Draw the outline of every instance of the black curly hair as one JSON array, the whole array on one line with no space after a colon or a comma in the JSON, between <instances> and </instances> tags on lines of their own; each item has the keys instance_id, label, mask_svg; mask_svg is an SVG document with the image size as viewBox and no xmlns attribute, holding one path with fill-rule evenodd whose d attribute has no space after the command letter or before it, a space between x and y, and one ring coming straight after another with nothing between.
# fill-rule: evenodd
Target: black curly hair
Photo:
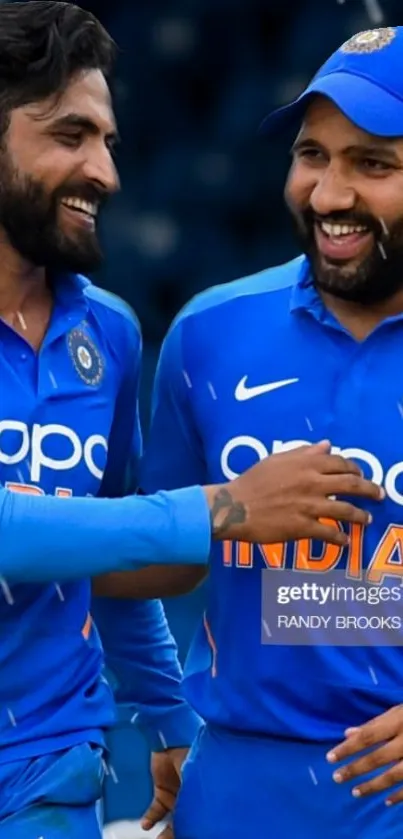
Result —
<instances>
[{"instance_id":1,"label":"black curly hair","mask_svg":"<svg viewBox=\"0 0 403 839\"><path fill-rule=\"evenodd\" d=\"M0 4L0 139L9 125L10 113L13 109L63 93L72 78L82 70L99 69L108 79L112 71L116 54L116 44L93 14L71 3L48 0L30 0L30 2L9 2Z\"/></svg>"}]
</instances>

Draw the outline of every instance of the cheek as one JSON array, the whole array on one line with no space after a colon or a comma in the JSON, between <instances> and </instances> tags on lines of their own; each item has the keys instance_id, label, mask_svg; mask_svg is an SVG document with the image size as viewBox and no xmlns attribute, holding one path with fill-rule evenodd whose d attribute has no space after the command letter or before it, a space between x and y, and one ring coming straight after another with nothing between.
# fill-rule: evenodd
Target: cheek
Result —
<instances>
[{"instance_id":1,"label":"cheek","mask_svg":"<svg viewBox=\"0 0 403 839\"><path fill-rule=\"evenodd\" d=\"M68 155L64 156L63 151L61 153L58 151L48 151L43 154L38 154L32 164L31 173L35 180L42 182L46 189L50 192L57 188L71 177L72 166Z\"/></svg>"},{"instance_id":2,"label":"cheek","mask_svg":"<svg viewBox=\"0 0 403 839\"><path fill-rule=\"evenodd\" d=\"M380 221L385 233L391 231L395 228L403 229L403 192L382 188L380 182L376 183L375 178L369 189L367 184L361 188L359 194L360 204L370 216ZM401 186L403 190L403 182Z\"/></svg>"},{"instance_id":3,"label":"cheek","mask_svg":"<svg viewBox=\"0 0 403 839\"><path fill-rule=\"evenodd\" d=\"M311 194L315 186L315 179L312 173L302 169L298 164L294 164L291 168L285 186L284 197L289 208L294 213L304 209L309 206Z\"/></svg>"},{"instance_id":4,"label":"cheek","mask_svg":"<svg viewBox=\"0 0 403 839\"><path fill-rule=\"evenodd\" d=\"M35 150L24 147L19 149L18 154L15 151L12 156L12 162L17 171L24 175L26 175L42 185L48 193L51 193L62 185L74 176L74 165L72 164L71 153L64 153L64 150L55 149L52 144L43 150L37 142Z\"/></svg>"}]
</instances>

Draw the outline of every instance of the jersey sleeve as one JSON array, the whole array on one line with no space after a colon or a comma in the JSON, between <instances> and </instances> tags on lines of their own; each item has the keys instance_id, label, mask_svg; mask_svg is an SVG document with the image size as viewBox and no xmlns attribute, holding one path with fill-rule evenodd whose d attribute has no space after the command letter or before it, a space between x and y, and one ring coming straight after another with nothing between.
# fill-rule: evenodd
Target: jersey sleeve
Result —
<instances>
[{"instance_id":1,"label":"jersey sleeve","mask_svg":"<svg viewBox=\"0 0 403 839\"><path fill-rule=\"evenodd\" d=\"M106 666L112 677L111 681L120 713L128 709L131 716L136 715L136 724L144 733L152 750L158 751L168 747L190 746L200 728L201 720L181 696L182 675L175 642L169 628L161 602L157 600L144 601L94 597L91 611L103 644ZM138 394L141 360L141 341L138 328L131 331L129 342L121 356L127 361L117 402L108 447L108 460L100 493L109 497L121 496L133 491L137 484L137 469L141 451L141 434L138 405Z\"/></svg>"},{"instance_id":2,"label":"jersey sleeve","mask_svg":"<svg viewBox=\"0 0 403 839\"><path fill-rule=\"evenodd\" d=\"M157 491L208 483L203 448L194 420L190 398L191 385L183 350L183 321L180 317L168 334L163 344L155 377L153 393L150 431L140 469L140 482L142 490L146 493Z\"/></svg>"},{"instance_id":3,"label":"jersey sleeve","mask_svg":"<svg viewBox=\"0 0 403 839\"><path fill-rule=\"evenodd\" d=\"M106 665L112 677L111 682L120 712L125 717L128 712L132 720L145 736L152 750L159 751L172 747L190 746L202 725L202 720L190 707L182 696L182 673L178 657L176 644L170 631L161 602L157 600L142 601L116 600L101 597L93 599L93 614L104 648Z\"/></svg>"},{"instance_id":4,"label":"jersey sleeve","mask_svg":"<svg viewBox=\"0 0 403 839\"><path fill-rule=\"evenodd\" d=\"M120 499L64 498L53 496L39 496L17 493L0 487L0 578L9 583L29 583L62 582L97 576L117 571L136 570L145 566L167 564L199 565L208 563L211 544L211 525L209 508L205 494L200 485L168 493L160 492L144 497L132 496Z\"/></svg>"}]
</instances>

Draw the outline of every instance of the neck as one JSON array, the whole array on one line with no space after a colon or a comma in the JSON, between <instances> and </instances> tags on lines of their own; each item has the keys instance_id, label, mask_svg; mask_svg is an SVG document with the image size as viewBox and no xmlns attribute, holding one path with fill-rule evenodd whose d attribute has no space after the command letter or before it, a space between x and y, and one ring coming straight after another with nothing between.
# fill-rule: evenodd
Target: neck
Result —
<instances>
[{"instance_id":1,"label":"neck","mask_svg":"<svg viewBox=\"0 0 403 839\"><path fill-rule=\"evenodd\" d=\"M7 318L7 316L24 309L30 301L39 297L47 296L46 275L45 268L34 266L28 262L3 239L2 231L0 231L0 317Z\"/></svg>"},{"instance_id":2,"label":"neck","mask_svg":"<svg viewBox=\"0 0 403 839\"><path fill-rule=\"evenodd\" d=\"M403 287L389 298L370 305L364 305L360 303L344 300L326 292L320 291L321 297L327 309L331 311L336 318L353 336L356 340L361 341L365 340L374 329L383 321L388 318L396 315L403 314Z\"/></svg>"}]
</instances>

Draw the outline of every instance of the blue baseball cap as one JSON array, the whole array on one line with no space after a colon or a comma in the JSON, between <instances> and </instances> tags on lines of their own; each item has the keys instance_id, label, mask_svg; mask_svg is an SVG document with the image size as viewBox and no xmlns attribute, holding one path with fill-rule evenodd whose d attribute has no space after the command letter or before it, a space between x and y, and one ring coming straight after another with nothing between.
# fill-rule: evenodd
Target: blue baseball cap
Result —
<instances>
[{"instance_id":1,"label":"blue baseball cap","mask_svg":"<svg viewBox=\"0 0 403 839\"><path fill-rule=\"evenodd\" d=\"M355 35L343 44L322 66L302 94L294 101L268 115L260 126L259 133L269 135L291 126L296 122L302 120L308 104L314 94L320 94L329 98L345 115L349 120L368 133L379 136L392 137L403 137L403 26L366 30Z\"/></svg>"}]
</instances>

